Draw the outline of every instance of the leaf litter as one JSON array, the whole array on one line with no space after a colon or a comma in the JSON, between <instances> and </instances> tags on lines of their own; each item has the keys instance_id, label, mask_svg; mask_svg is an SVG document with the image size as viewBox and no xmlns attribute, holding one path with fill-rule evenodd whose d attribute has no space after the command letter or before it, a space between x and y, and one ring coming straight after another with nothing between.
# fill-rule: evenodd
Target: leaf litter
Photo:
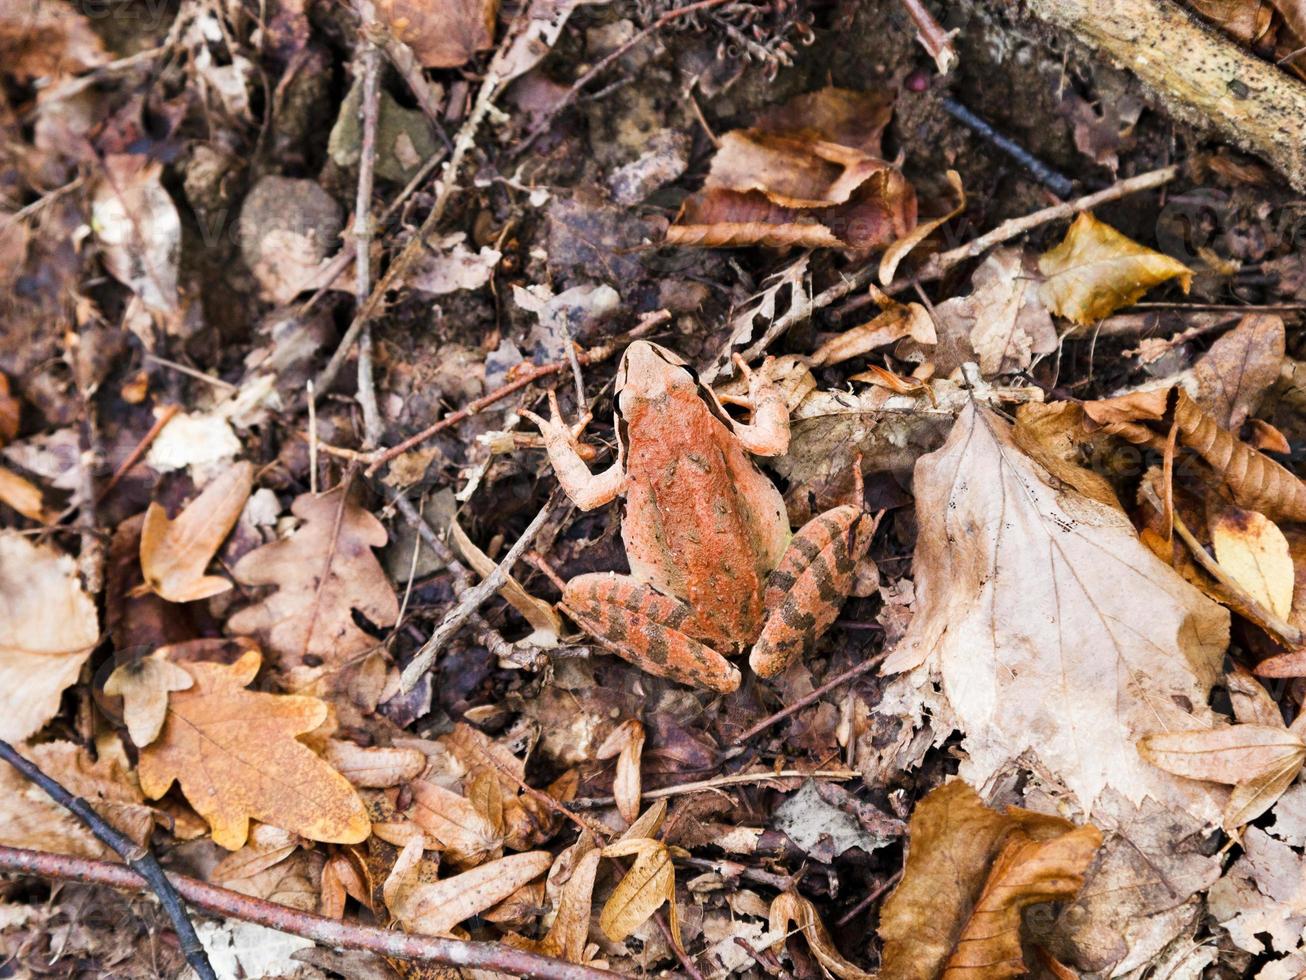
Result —
<instances>
[{"instance_id":1,"label":"leaf litter","mask_svg":"<svg viewBox=\"0 0 1306 980\"><path fill-rule=\"evenodd\" d=\"M0 660L6 740L170 867L250 897L364 926L488 942L500 974L531 953L627 975L682 970L718 977L1292 976L1306 968L1301 684L1306 671L1306 491L1301 482L1300 252L1278 218L1294 199L1265 167L1200 143L1114 69L959 10L943 48L916 4L799 6L449 2L156 9L137 24L46 0L1 14L0 215ZM784 671L717 694L638 670L574 627L560 591L579 576L641 568L618 534L632 508L547 509L554 478L525 419L556 394L580 467L635 478L630 342L653 341L690 365L713 422L748 441L783 403L792 420L787 450L751 464L783 494L785 533L850 503L873 514L870 552L840 574L832 627ZM168 932L140 902L109 927L69 888L15 879L0 906L0 933L31 972L134 972L139 938ZM1045 207L1036 179L937 111L941 97L968 102L1092 190L1103 172L1138 174L1190 152L1169 188L1059 210L967 252L966 243ZM405 976L399 959L348 953L195 912L214 965L231 972ZM7 767L0 843L89 860L111 855L77 819ZM1294 5L1224 4L1197 11L1289 72L1303 25ZM726 495L671 504L651 538L732 509ZM967 78L1010 76L1026 118ZM784 565L766 599L795 630L808 614L783 595ZM182 959L169 938L140 974L179 975ZM691 449L664 476L673 491L711 456ZM710 607L737 570L723 567L692 603ZM399 678L422 650L434 667L407 690Z\"/></svg>"}]
</instances>

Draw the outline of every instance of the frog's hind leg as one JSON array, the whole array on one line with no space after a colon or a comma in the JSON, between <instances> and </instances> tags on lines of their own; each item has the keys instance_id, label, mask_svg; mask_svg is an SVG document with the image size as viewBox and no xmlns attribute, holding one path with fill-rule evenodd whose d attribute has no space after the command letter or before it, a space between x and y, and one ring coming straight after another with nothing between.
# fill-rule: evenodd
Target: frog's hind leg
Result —
<instances>
[{"instance_id":1,"label":"frog's hind leg","mask_svg":"<svg viewBox=\"0 0 1306 980\"><path fill-rule=\"evenodd\" d=\"M765 594L766 622L749 658L750 666L760 677L774 676L812 649L817 639L834 621L854 583L857 566L871 542L877 522L859 507L845 504L814 517L795 534L781 560L768 579Z\"/></svg>"},{"instance_id":2,"label":"frog's hind leg","mask_svg":"<svg viewBox=\"0 0 1306 980\"><path fill-rule=\"evenodd\" d=\"M665 595L633 577L604 573L580 575L567 583L563 598L563 607L571 618L606 648L647 672L689 685L727 693L737 689L741 679L739 671L721 655L691 635L694 630L692 610L682 601Z\"/></svg>"}]
</instances>

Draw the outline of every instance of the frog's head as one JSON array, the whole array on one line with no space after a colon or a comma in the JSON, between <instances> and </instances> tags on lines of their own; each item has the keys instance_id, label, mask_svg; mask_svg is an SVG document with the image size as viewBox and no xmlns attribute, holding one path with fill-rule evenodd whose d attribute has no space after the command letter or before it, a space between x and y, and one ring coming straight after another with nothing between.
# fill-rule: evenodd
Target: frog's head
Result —
<instances>
[{"instance_id":1,"label":"frog's head","mask_svg":"<svg viewBox=\"0 0 1306 980\"><path fill-rule=\"evenodd\" d=\"M697 384L685 361L672 351L648 341L638 340L629 345L623 355L616 374L616 389L620 402L624 405L633 400L656 400L678 390L696 392Z\"/></svg>"}]
</instances>

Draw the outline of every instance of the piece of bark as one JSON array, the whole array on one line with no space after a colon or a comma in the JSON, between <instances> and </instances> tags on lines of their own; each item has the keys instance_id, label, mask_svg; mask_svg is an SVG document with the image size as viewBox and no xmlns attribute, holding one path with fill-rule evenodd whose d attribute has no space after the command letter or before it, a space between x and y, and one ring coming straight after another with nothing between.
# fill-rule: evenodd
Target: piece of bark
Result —
<instances>
[{"instance_id":1,"label":"piece of bark","mask_svg":"<svg viewBox=\"0 0 1306 980\"><path fill-rule=\"evenodd\" d=\"M1139 76L1156 94L1176 118L1200 128L1211 128L1231 144L1260 156L1278 168L1297 191L1306 191L1306 143L1300 135L1306 131L1306 84L1248 52L1201 23L1172 0L1027 0L1028 9L1041 20L1073 35Z\"/></svg>"}]
</instances>

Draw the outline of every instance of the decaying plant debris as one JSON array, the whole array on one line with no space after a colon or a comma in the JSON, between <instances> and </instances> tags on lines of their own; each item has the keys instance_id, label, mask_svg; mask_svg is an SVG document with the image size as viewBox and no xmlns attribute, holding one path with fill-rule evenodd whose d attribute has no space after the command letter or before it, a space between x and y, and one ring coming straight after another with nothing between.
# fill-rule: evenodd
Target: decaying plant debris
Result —
<instances>
[{"instance_id":1,"label":"decaying plant debris","mask_svg":"<svg viewBox=\"0 0 1306 980\"><path fill-rule=\"evenodd\" d=\"M1306 487L1301 480L1306 260L1298 227L1306 15L1289 0L790 3L498 0L191 0L104 7L23 0L0 9L0 751L0 948L13 975L400 977L453 972L599 980L603 976L1292 978L1306 975L1306 713Z\"/></svg>"}]
</instances>

